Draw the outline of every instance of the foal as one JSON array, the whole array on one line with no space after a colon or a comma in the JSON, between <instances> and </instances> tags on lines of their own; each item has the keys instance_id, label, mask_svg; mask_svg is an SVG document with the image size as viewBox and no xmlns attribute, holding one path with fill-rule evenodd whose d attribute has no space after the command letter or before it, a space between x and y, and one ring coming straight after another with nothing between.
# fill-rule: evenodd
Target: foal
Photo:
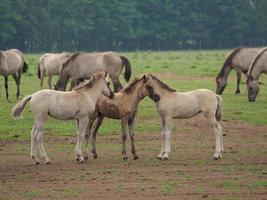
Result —
<instances>
[{"instance_id":1,"label":"foal","mask_svg":"<svg viewBox=\"0 0 267 200\"><path fill-rule=\"evenodd\" d=\"M222 158L223 148L222 128L219 122L222 118L222 112L221 108L222 104L222 100L220 96L207 89L201 89L188 92L181 93L174 90L170 88L164 83L151 74L146 76L146 82L145 86L148 92L150 97L156 104L159 115L162 121L162 130L161 134L162 138L162 147L158 158L163 159L168 159L170 150L171 124L172 119L181 119L190 118L195 116L201 113L208 119L210 125L213 129L215 135L216 143L216 148L214 156L214 159L218 159Z\"/></svg>"},{"instance_id":2,"label":"foal","mask_svg":"<svg viewBox=\"0 0 267 200\"><path fill-rule=\"evenodd\" d=\"M104 96L97 102L95 113L91 116L89 124L87 129L86 140L86 149L87 147L90 134L92 134L92 151L94 158L97 158L96 145L95 147L96 142L96 138L97 132L102 123L105 116L112 119L120 119L122 128L122 156L124 160L128 158L126 153L125 142L127 138L127 129L128 127L129 134L131 141L131 151L133 155L134 159L138 159L135 148L134 135L134 122L138 107L139 102L147 96L149 95L144 87L145 81L145 74L130 83L128 86L119 92L114 94L114 97L111 99ZM84 158L88 159L88 151L84 151Z\"/></svg>"},{"instance_id":3,"label":"foal","mask_svg":"<svg viewBox=\"0 0 267 200\"><path fill-rule=\"evenodd\" d=\"M64 92L52 90L47 89L41 90L31 95L27 96L16 105L14 107L12 110L12 114L14 118L19 118L27 102L30 101L30 107L33 115L35 119L35 122L31 132L31 156L35 164L39 164L39 161L36 155L36 147L39 147L40 154L42 159L44 159L46 164L48 164L51 162L47 156L43 143L43 127L46 120L49 116L56 119L65 120L77 120L78 133L76 149L77 161L83 162L84 160L82 153L81 146L83 142L85 135L89 119L88 116L92 115L95 109L96 103L101 96L103 94L109 97L113 97L113 93L107 85L106 78L108 73L104 72L100 72L92 76L90 80L78 86L73 90L68 92Z\"/></svg>"}]
</instances>

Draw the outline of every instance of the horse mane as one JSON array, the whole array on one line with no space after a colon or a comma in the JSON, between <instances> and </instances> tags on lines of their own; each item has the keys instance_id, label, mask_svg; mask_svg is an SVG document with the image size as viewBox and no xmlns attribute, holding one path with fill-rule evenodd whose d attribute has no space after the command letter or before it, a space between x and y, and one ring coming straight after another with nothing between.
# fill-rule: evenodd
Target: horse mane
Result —
<instances>
[{"instance_id":1,"label":"horse mane","mask_svg":"<svg viewBox=\"0 0 267 200\"><path fill-rule=\"evenodd\" d=\"M74 60L80 55L83 53L80 52L78 52L73 54L65 61L67 62L64 62L62 66L61 73L62 73L64 69L68 64Z\"/></svg>"},{"instance_id":2,"label":"horse mane","mask_svg":"<svg viewBox=\"0 0 267 200\"><path fill-rule=\"evenodd\" d=\"M89 79L86 79L82 82L81 82L76 86L71 90L73 90L77 91L82 89L83 88L88 87L86 88L91 88L96 81L97 79L94 77L93 77Z\"/></svg>"},{"instance_id":3,"label":"horse mane","mask_svg":"<svg viewBox=\"0 0 267 200\"><path fill-rule=\"evenodd\" d=\"M129 93L133 90L132 89L138 82L142 80L142 78L136 78L131 82L124 88L123 89L121 92Z\"/></svg>"},{"instance_id":4,"label":"horse mane","mask_svg":"<svg viewBox=\"0 0 267 200\"><path fill-rule=\"evenodd\" d=\"M253 77L251 75L253 69L254 69L257 62L264 52L267 51L267 47L266 47L262 49L255 58L252 63L250 67L248 72L247 79L248 80L252 78L253 80Z\"/></svg>"},{"instance_id":5,"label":"horse mane","mask_svg":"<svg viewBox=\"0 0 267 200\"><path fill-rule=\"evenodd\" d=\"M242 46L240 47L239 47L235 49L229 54L224 63L218 75L218 77L222 77L227 66L231 64L233 59L239 51L245 47Z\"/></svg>"},{"instance_id":6,"label":"horse mane","mask_svg":"<svg viewBox=\"0 0 267 200\"><path fill-rule=\"evenodd\" d=\"M166 84L164 83L156 77L154 75L150 74L149 74L153 79L157 81L157 82L161 87L162 88L168 90L170 92L176 92L176 90L171 88Z\"/></svg>"}]
</instances>

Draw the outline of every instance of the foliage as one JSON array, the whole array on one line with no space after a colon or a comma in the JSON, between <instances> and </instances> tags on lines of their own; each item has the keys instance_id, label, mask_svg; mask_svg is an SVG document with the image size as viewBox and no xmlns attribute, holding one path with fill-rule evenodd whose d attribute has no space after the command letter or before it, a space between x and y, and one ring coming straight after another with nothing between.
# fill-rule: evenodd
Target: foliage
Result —
<instances>
[{"instance_id":1,"label":"foliage","mask_svg":"<svg viewBox=\"0 0 267 200\"><path fill-rule=\"evenodd\" d=\"M84 0L77 0L73 1L67 0L22 0L18 1L6 0L2 0L0 7L0 49L12 48L16 47L25 51L33 52L42 51L60 51L67 50L71 51L82 50L132 50L141 49L162 50L166 49L227 48L242 45L264 45L266 42L266 14L267 1L261 0L207 0L203 1L195 0L148 0L144 1L138 0L118 0L102 1L92 0L88 1Z\"/></svg>"}]
</instances>

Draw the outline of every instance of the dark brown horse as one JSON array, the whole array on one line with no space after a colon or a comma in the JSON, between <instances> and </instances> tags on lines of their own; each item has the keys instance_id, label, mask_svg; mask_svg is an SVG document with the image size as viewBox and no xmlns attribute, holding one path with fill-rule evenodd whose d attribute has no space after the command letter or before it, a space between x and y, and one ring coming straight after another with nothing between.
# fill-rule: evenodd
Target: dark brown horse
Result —
<instances>
[{"instance_id":1,"label":"dark brown horse","mask_svg":"<svg viewBox=\"0 0 267 200\"><path fill-rule=\"evenodd\" d=\"M131 76L131 65L129 61L126 57L120 55L114 52L87 53L83 53L79 52L81 53L76 53L71 56L63 65L59 79L56 84L55 89L60 91L66 90L67 83L70 78L72 82L71 88L79 82L79 80L88 78L93 74L98 71L107 71L109 74L114 86L114 91L117 92L123 88L119 80L119 76L124 65L125 67L124 77L126 81L129 81Z\"/></svg>"},{"instance_id":2,"label":"dark brown horse","mask_svg":"<svg viewBox=\"0 0 267 200\"><path fill-rule=\"evenodd\" d=\"M17 49L9 49L11 50L1 51L0 52L0 74L4 76L5 80L6 97L7 101L9 96L8 91L8 75L12 75L15 81L17 86L17 90L16 97L18 98L20 95L20 84L21 74L27 71L28 67L27 63L26 63L24 58L22 52Z\"/></svg>"}]
</instances>

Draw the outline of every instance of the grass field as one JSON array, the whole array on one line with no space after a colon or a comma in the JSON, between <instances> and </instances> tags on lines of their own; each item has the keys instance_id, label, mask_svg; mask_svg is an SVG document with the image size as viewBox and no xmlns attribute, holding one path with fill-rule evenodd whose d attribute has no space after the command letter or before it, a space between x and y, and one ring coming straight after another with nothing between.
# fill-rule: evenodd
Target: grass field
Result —
<instances>
[{"instance_id":1,"label":"grass field","mask_svg":"<svg viewBox=\"0 0 267 200\"><path fill-rule=\"evenodd\" d=\"M188 51L148 52L139 52L121 53L129 58L132 64L133 72L132 78L138 76L144 73L154 73L160 78L172 87L180 91L187 91L202 88L207 88L215 91L216 86L215 82L215 78L223 63L227 51L219 50L213 51ZM242 76L241 91L241 95L233 95L236 85L236 75L234 70L229 78L229 83L222 96L224 101L223 109L225 118L246 122L258 125L267 125L267 94L267 87L264 85L267 84L267 78L263 75L261 78L262 86L256 102L250 104L247 100L247 93L244 75ZM19 121L14 121L10 115L10 110L16 101L15 96L15 84L11 77L9 77L10 94L12 103L6 102L3 84L1 84L1 95L0 99L1 111L0 139L11 139L17 136L20 138L28 138L32 125L32 120L31 113L26 109L23 114L24 119ZM147 98L141 102L138 115L138 119L144 123L137 123L136 132L151 131L155 131L159 129L159 123L152 124L147 121L152 118L157 120L158 118L154 104L150 99ZM33 93L39 90L39 81L36 75L36 62L41 54L27 54L26 59L29 64L30 71L22 77L21 90L23 96ZM75 131L75 126L73 122L59 122L54 120L50 120L46 125L46 131L50 134L72 135ZM116 121L111 121L106 119L101 131L108 134L120 131L120 123ZM54 77L53 80L55 84L57 77ZM46 79L45 80L45 88L47 86ZM1 83L4 82L2 77Z\"/></svg>"},{"instance_id":2,"label":"grass field","mask_svg":"<svg viewBox=\"0 0 267 200\"><path fill-rule=\"evenodd\" d=\"M185 195L180 199L191 199L192 195L195 199L212 197L211 199L246 199L239 195L245 192L247 199L251 199L251 194L258 194L257 199L267 194L266 185L266 157L262 156L266 153L267 107L267 78L263 75L260 79L262 83L260 92L255 103L248 102L245 78L242 74L241 95L234 95L236 84L236 74L233 70L228 80L228 84L223 95L224 127L226 134L237 133L230 138L226 138L227 151L232 153L225 156L222 162L218 164L211 160L214 142L211 134L205 136L206 141L198 147L190 143L203 137L197 128L199 125L198 120L205 122L200 118L174 123L173 133L180 139L174 139L174 143L181 141L181 145L185 145L183 151L189 153L185 155L179 149L173 149L179 154L171 153L171 161L161 162L153 158L160 149L160 121L154 104L148 97L140 103L135 128L139 142L137 150L148 151L135 163L130 161L124 162L120 160L120 146L119 142L120 126L120 121L105 119L99 133L104 136L99 143L112 141L110 145L100 145L99 149L107 149L111 156L115 156L113 160L106 155L102 155L101 161L90 161L95 172L91 181L95 182L101 186L96 180L104 181L103 177L114 178L117 182L107 186L107 191L115 191L116 195L111 197L124 197L126 189L121 181L128 177L121 177L118 170L121 166L125 173L127 173L127 166L132 166L134 172L139 170L138 178L132 180L130 187L138 187L133 195L144 192L150 198L154 190L147 187L146 183L154 184L154 174L148 173L151 169L156 170L163 178L159 185L155 185L160 191L161 199L175 199L177 193ZM133 72L132 79L144 73L153 73L171 87L180 91L187 91L202 88L207 88L216 91L215 78L223 63L228 50L213 50L206 51L126 52L120 53L130 59ZM34 174L38 173L38 169L31 166L29 141L31 128L33 124L33 119L27 105L23 113L23 119L14 121L10 113L12 108L17 101L15 97L15 84L13 79L9 76L9 92L12 103L8 103L5 99L5 91L3 85L3 80L1 76L0 117L0 161L5 163L4 158L10 158L6 166L2 162L0 165L0 173L6 173L11 175L1 180L0 190L14 191L7 182L17 170L21 172L20 180L29 180L34 179ZM45 134L49 139L47 145L55 167L53 173L63 173L67 178L69 172L74 180L69 182L74 187L58 187L56 194L46 188L33 188L20 189L10 198L6 193L1 199L49 199L44 193L51 192L53 199L72 199L88 192L86 188L75 188L75 184L80 181L87 186L85 182L86 173L90 173L90 163L84 167L74 163L74 145L69 143L69 140L75 140L76 125L73 121L65 122L49 119L45 126ZM26 54L26 59L29 65L29 71L22 76L21 91L23 96L39 91L39 81L36 74L36 64L40 54ZM66 165L69 171L61 171L65 166L59 168L57 164L62 162L53 160L53 152L56 157L67 159ZM204 183L209 182L208 177L215 180L214 184L205 184L201 187L201 176L198 172L198 166L202 174L208 173ZM12 168L12 155L24 156L22 160L14 163L16 168ZM205 131L208 125L204 123L199 130ZM183 189L189 189L190 196L182 193ZM41 173L47 174L45 166L41 166ZM60 144L52 139L56 134ZM111 162L111 166L106 166L105 159ZM192 189L191 185L196 183L197 187ZM216 173L222 180L216 180ZM222 188L222 194L215 188ZM47 87L47 77L43 86ZM24 165L24 169L20 171L20 165ZM241 135L247 131L250 135ZM53 77L54 84L58 77ZM67 138L67 145L62 138ZM114 138L118 139L113 145ZM207 173L205 169L212 169ZM255 138L252 137L255 129ZM192 132L197 134L187 134ZM205 149L207 145L210 149ZM64 185L64 181L59 183ZM200 147L201 151L196 150Z\"/></svg>"}]
</instances>

